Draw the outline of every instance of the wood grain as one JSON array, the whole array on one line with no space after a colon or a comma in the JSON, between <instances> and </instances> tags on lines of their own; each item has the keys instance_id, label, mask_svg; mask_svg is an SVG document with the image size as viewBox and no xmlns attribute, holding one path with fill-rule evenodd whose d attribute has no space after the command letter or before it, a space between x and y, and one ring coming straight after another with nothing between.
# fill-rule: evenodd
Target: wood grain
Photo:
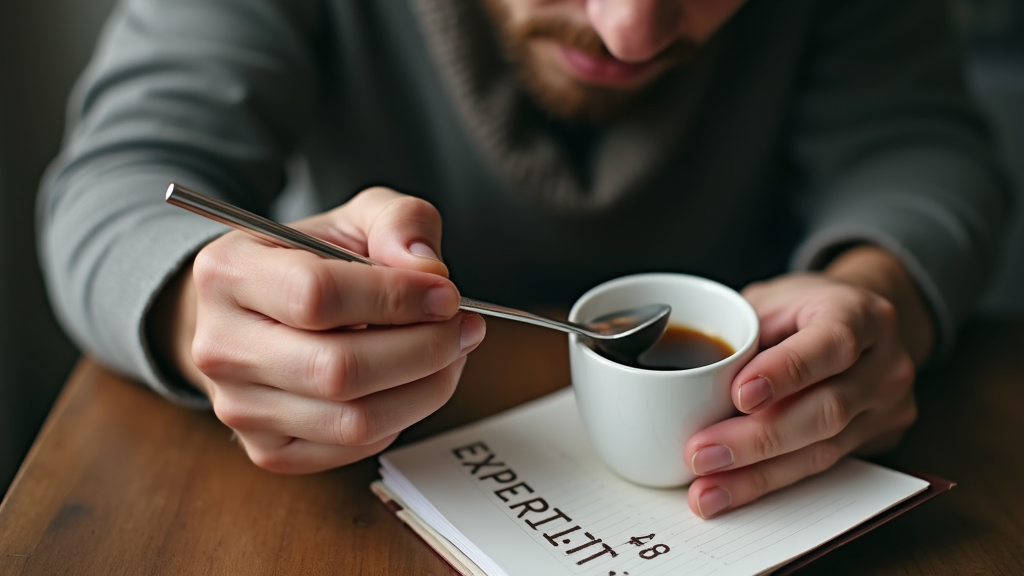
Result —
<instances>
[{"instance_id":1,"label":"wood grain","mask_svg":"<svg viewBox=\"0 0 1024 576\"><path fill-rule=\"evenodd\" d=\"M211 414L177 408L142 387L119 378L87 359L72 376L0 509L0 575L100 574L105 575L288 574L447 575L455 573L379 502L367 487L377 474L373 459L313 476L281 476L255 468ZM885 464L929 471L959 482L959 487L809 566L802 574L1024 574L1024 451L1020 444L1024 423L1024 320L986 320L970 325L950 362L923 375L919 383L921 417L899 449L881 460ZM490 320L488 339L471 357L458 392L448 405L404 434L403 443L509 408L569 383L565 338L553 332L509 322Z\"/></svg>"}]
</instances>

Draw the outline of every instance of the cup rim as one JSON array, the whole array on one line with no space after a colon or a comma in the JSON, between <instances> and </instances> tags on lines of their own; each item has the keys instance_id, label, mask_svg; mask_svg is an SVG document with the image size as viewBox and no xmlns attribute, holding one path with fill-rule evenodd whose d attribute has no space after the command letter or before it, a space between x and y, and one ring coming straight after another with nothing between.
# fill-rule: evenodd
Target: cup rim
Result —
<instances>
[{"instance_id":1,"label":"cup rim","mask_svg":"<svg viewBox=\"0 0 1024 576\"><path fill-rule=\"evenodd\" d=\"M584 343L578 334L569 334L572 346L580 348L582 353L602 364L620 369L630 373L671 377L683 374L696 376L716 370L743 357L757 344L760 334L759 319L752 305L737 291L719 282L703 277L690 274L669 272L656 272L635 274L616 278L602 283L590 289L578 298L570 310L568 320L574 321L580 307L597 293L617 288L622 284L631 284L651 280L669 278L699 284L725 294L734 299L755 328L743 344L735 350L733 354L717 362L694 368L671 370L659 370L635 367L619 363L600 355Z\"/></svg>"}]
</instances>

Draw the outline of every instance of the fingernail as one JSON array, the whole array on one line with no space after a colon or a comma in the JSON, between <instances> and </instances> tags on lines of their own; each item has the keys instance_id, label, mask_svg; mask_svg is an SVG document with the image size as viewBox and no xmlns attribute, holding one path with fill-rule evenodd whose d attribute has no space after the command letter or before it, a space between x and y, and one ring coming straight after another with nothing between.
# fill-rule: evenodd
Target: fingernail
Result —
<instances>
[{"instance_id":1,"label":"fingernail","mask_svg":"<svg viewBox=\"0 0 1024 576\"><path fill-rule=\"evenodd\" d=\"M734 457L731 449L724 445L711 445L700 448L691 459L691 468L695 474L702 475L721 468L731 465L734 461Z\"/></svg>"},{"instance_id":2,"label":"fingernail","mask_svg":"<svg viewBox=\"0 0 1024 576\"><path fill-rule=\"evenodd\" d=\"M423 303L424 310L426 314L445 318L449 318L457 312L459 304L458 295L455 290L447 286L437 286L427 290Z\"/></svg>"},{"instance_id":3,"label":"fingernail","mask_svg":"<svg viewBox=\"0 0 1024 576\"><path fill-rule=\"evenodd\" d=\"M731 494L725 489L717 486L705 490L698 496L697 505L700 514L704 519L708 519L726 509L731 503Z\"/></svg>"},{"instance_id":4,"label":"fingernail","mask_svg":"<svg viewBox=\"0 0 1024 576\"><path fill-rule=\"evenodd\" d=\"M461 349L465 350L479 344L483 339L486 332L486 325L483 319L477 314L467 314L462 320L460 326L461 331L460 342Z\"/></svg>"},{"instance_id":5,"label":"fingernail","mask_svg":"<svg viewBox=\"0 0 1024 576\"><path fill-rule=\"evenodd\" d=\"M771 384L763 377L758 377L741 385L738 391L740 410L745 412L749 412L764 402L772 397L774 393Z\"/></svg>"},{"instance_id":6,"label":"fingernail","mask_svg":"<svg viewBox=\"0 0 1024 576\"><path fill-rule=\"evenodd\" d=\"M414 242L408 246L409 252L417 256L428 258L439 261L440 259L434 250L428 245L422 242Z\"/></svg>"}]
</instances>

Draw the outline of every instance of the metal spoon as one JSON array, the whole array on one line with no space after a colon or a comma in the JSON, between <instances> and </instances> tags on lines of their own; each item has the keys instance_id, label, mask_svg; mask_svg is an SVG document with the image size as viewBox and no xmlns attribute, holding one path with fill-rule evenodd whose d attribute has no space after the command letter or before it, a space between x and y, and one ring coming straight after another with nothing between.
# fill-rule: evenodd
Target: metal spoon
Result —
<instances>
[{"instance_id":1,"label":"metal spoon","mask_svg":"<svg viewBox=\"0 0 1024 576\"><path fill-rule=\"evenodd\" d=\"M667 327L671 307L664 304L652 304L606 314L586 323L562 321L520 310L462 297L459 309L528 323L580 335L590 345L617 361L635 365L638 356L652 346ZM335 245L257 215L227 203L172 183L166 191L165 200L169 203L251 234L279 246L306 250L322 257L379 266L385 265Z\"/></svg>"}]
</instances>

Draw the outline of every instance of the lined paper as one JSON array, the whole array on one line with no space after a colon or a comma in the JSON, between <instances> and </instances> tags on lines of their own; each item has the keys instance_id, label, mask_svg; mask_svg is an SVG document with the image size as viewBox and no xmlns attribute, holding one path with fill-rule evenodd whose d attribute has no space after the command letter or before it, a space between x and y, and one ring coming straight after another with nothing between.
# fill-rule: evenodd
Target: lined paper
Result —
<instances>
[{"instance_id":1,"label":"lined paper","mask_svg":"<svg viewBox=\"0 0 1024 576\"><path fill-rule=\"evenodd\" d=\"M921 479L848 457L828 471L716 518L704 521L688 510L686 489L650 489L623 480L605 467L587 440L571 390L563 390L517 409L419 443L389 451L380 457L383 482L414 512L492 576L551 575L658 576L667 574L720 575L748 575L765 573L839 535L892 506L924 490L929 485Z\"/></svg>"}]
</instances>

